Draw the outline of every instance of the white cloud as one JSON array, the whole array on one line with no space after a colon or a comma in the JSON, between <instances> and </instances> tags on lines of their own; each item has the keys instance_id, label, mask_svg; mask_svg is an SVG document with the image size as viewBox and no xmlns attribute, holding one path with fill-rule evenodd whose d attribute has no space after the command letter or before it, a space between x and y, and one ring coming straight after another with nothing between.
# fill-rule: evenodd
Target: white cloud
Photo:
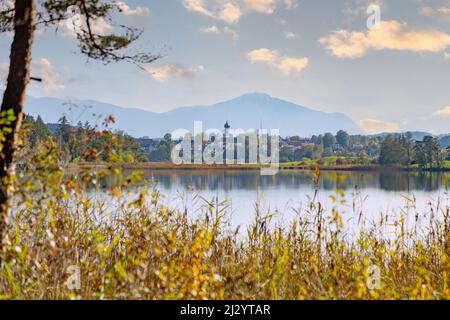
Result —
<instances>
[{"instance_id":1,"label":"white cloud","mask_svg":"<svg viewBox=\"0 0 450 320\"><path fill-rule=\"evenodd\" d=\"M291 9L296 8L297 0L183 0L183 3L186 9L203 15L208 17L223 21L229 24L237 23L241 17L249 13L253 12L265 14L273 14L278 7L282 6L286 9Z\"/></svg>"},{"instance_id":2,"label":"white cloud","mask_svg":"<svg viewBox=\"0 0 450 320\"><path fill-rule=\"evenodd\" d=\"M327 48L334 56L341 57L353 58L360 57L366 54L369 47L367 38L365 34L361 32L352 32L345 30L339 30L334 32L327 37L322 38L318 41Z\"/></svg>"},{"instance_id":3,"label":"white cloud","mask_svg":"<svg viewBox=\"0 0 450 320\"><path fill-rule=\"evenodd\" d=\"M252 51L248 53L248 59L252 62L262 62L275 63L278 57L278 52L269 50L270 49L264 48L260 48L262 49L257 49Z\"/></svg>"},{"instance_id":4,"label":"white cloud","mask_svg":"<svg viewBox=\"0 0 450 320\"><path fill-rule=\"evenodd\" d=\"M218 27L216 26L213 26L209 27L204 27L200 29L200 32L205 33L216 34L220 34L220 31Z\"/></svg>"},{"instance_id":5,"label":"white cloud","mask_svg":"<svg viewBox=\"0 0 450 320\"><path fill-rule=\"evenodd\" d=\"M184 5L187 10L192 11L205 15L206 16L213 17L213 13L208 9L205 8L205 4L203 0L184 0Z\"/></svg>"},{"instance_id":6,"label":"white cloud","mask_svg":"<svg viewBox=\"0 0 450 320\"><path fill-rule=\"evenodd\" d=\"M61 77L55 66L51 64L49 60L45 58L40 58L42 59L32 60L30 68L30 72L31 76L37 78L41 78L42 82L31 81L30 86L42 89L48 93L54 92L65 88L62 82ZM6 85L6 81L9 69L9 64L5 63L0 65L0 78L2 83Z\"/></svg>"},{"instance_id":7,"label":"white cloud","mask_svg":"<svg viewBox=\"0 0 450 320\"><path fill-rule=\"evenodd\" d=\"M442 5L437 4L431 5L433 4L427 5L423 5L420 9L420 13L426 16L441 20L449 20L450 18L450 6L446 5L444 5L446 4L441 2Z\"/></svg>"},{"instance_id":8,"label":"white cloud","mask_svg":"<svg viewBox=\"0 0 450 320\"><path fill-rule=\"evenodd\" d=\"M233 43L236 43L239 38L239 34L231 28L227 26L226 26L221 29L220 29L216 26L211 26L209 27L204 27L200 29L200 32L207 34L221 35L219 34L221 34L229 36Z\"/></svg>"},{"instance_id":9,"label":"white cloud","mask_svg":"<svg viewBox=\"0 0 450 320\"><path fill-rule=\"evenodd\" d=\"M154 79L162 82L167 80L171 78L191 78L195 77L200 73L204 71L204 67L201 65L191 68L187 68L181 65L177 64L167 64L160 67L146 67L146 73L150 75Z\"/></svg>"},{"instance_id":10,"label":"white cloud","mask_svg":"<svg viewBox=\"0 0 450 320\"><path fill-rule=\"evenodd\" d=\"M0 84L3 88L6 84L6 80L8 75L8 72L9 64L5 63L6 64L0 64Z\"/></svg>"},{"instance_id":11,"label":"white cloud","mask_svg":"<svg viewBox=\"0 0 450 320\"><path fill-rule=\"evenodd\" d=\"M276 66L283 74L288 75L295 72L299 72L305 68L308 64L308 62L309 62L307 58L298 58L284 57L284 59L283 57L277 66Z\"/></svg>"},{"instance_id":12,"label":"white cloud","mask_svg":"<svg viewBox=\"0 0 450 320\"><path fill-rule=\"evenodd\" d=\"M444 60L447 60L445 61L450 60L450 53L446 52L444 52L443 56L444 54Z\"/></svg>"},{"instance_id":13,"label":"white cloud","mask_svg":"<svg viewBox=\"0 0 450 320\"><path fill-rule=\"evenodd\" d=\"M285 75L288 76L294 73L298 73L308 66L308 62L309 64L308 58L304 57L298 58L286 56L281 55L278 50L270 50L266 48L260 48L262 49L253 50L247 54L248 59L253 63L261 62L267 64L271 66Z\"/></svg>"},{"instance_id":14,"label":"white cloud","mask_svg":"<svg viewBox=\"0 0 450 320\"><path fill-rule=\"evenodd\" d=\"M374 134L388 132L396 132L401 131L401 129L399 125L395 123L382 121L381 120L371 119L363 119L365 120L358 121L358 125L369 134Z\"/></svg>"},{"instance_id":15,"label":"white cloud","mask_svg":"<svg viewBox=\"0 0 450 320\"><path fill-rule=\"evenodd\" d=\"M276 7L276 1L274 0L244 0L244 3L247 8L254 11L267 14L272 14L274 11Z\"/></svg>"},{"instance_id":16,"label":"white cloud","mask_svg":"<svg viewBox=\"0 0 450 320\"><path fill-rule=\"evenodd\" d=\"M290 40L296 39L297 37L297 35L293 32L291 32L285 31L284 34L285 39Z\"/></svg>"},{"instance_id":17,"label":"white cloud","mask_svg":"<svg viewBox=\"0 0 450 320\"><path fill-rule=\"evenodd\" d=\"M145 7L139 7L131 8L129 5L122 1L118 1L117 4L117 5L123 14L130 16L148 16L150 15L150 11L149 8Z\"/></svg>"},{"instance_id":18,"label":"white cloud","mask_svg":"<svg viewBox=\"0 0 450 320\"><path fill-rule=\"evenodd\" d=\"M224 5L219 14L219 19L231 24L236 22L239 21L240 17L242 16L242 12L240 7L230 2L225 4Z\"/></svg>"},{"instance_id":19,"label":"white cloud","mask_svg":"<svg viewBox=\"0 0 450 320\"><path fill-rule=\"evenodd\" d=\"M284 4L286 9L293 9L297 7L298 5L298 0L284 0Z\"/></svg>"},{"instance_id":20,"label":"white cloud","mask_svg":"<svg viewBox=\"0 0 450 320\"><path fill-rule=\"evenodd\" d=\"M92 21L94 22L91 25L92 32L96 33L97 34L104 35L111 31L113 28L109 23L109 22L102 18Z\"/></svg>"},{"instance_id":21,"label":"white cloud","mask_svg":"<svg viewBox=\"0 0 450 320\"><path fill-rule=\"evenodd\" d=\"M45 90L49 92L60 90L64 88L60 75L55 67L51 64L49 60L44 58L40 58L42 59L36 60L31 62L31 75L35 77L42 78L42 84Z\"/></svg>"},{"instance_id":22,"label":"white cloud","mask_svg":"<svg viewBox=\"0 0 450 320\"><path fill-rule=\"evenodd\" d=\"M383 8L383 12L387 11L386 10L386 4L382 1L384 0L352 0L354 1L349 1L343 4L346 6L342 9L342 13L347 16L354 17L361 16L365 16L367 12L368 7L371 5L377 5Z\"/></svg>"},{"instance_id":23,"label":"white cloud","mask_svg":"<svg viewBox=\"0 0 450 320\"><path fill-rule=\"evenodd\" d=\"M368 31L367 33L344 30L339 30L335 31L328 36L320 39L320 43L326 47L334 56L348 58L357 58L363 56L372 50L382 50L386 49L419 52L439 52L445 50L450 44L450 35L444 32L432 29L421 29L413 28L405 23L399 22L395 21L382 21L379 26Z\"/></svg>"},{"instance_id":24,"label":"white cloud","mask_svg":"<svg viewBox=\"0 0 450 320\"><path fill-rule=\"evenodd\" d=\"M76 37L77 32L78 32L82 29L86 29L86 22L84 16L79 14L75 14L71 19L69 19L62 24L63 30L63 34L70 37ZM113 28L109 22L103 18L100 18L90 21L90 24L92 32L99 35L105 35L111 32Z\"/></svg>"},{"instance_id":25,"label":"white cloud","mask_svg":"<svg viewBox=\"0 0 450 320\"><path fill-rule=\"evenodd\" d=\"M2 0L2 3L0 3L0 11L12 9L10 8L14 8L14 1L12 0Z\"/></svg>"},{"instance_id":26,"label":"white cloud","mask_svg":"<svg viewBox=\"0 0 450 320\"><path fill-rule=\"evenodd\" d=\"M437 116L445 118L450 117L450 106L446 106L446 107L441 108L443 109L438 110L432 114L435 116Z\"/></svg>"},{"instance_id":27,"label":"white cloud","mask_svg":"<svg viewBox=\"0 0 450 320\"><path fill-rule=\"evenodd\" d=\"M239 38L239 36L237 32L232 29L228 27L224 27L223 29L223 33L229 36L234 44L235 43L236 43Z\"/></svg>"}]
</instances>

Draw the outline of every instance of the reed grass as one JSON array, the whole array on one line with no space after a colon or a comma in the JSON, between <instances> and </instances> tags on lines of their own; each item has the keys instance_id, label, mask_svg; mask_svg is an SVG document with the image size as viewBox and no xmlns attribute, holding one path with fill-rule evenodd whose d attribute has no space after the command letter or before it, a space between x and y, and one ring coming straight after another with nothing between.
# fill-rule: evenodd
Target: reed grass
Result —
<instances>
[{"instance_id":1,"label":"reed grass","mask_svg":"<svg viewBox=\"0 0 450 320\"><path fill-rule=\"evenodd\" d=\"M179 212L163 205L158 191L142 184L142 178L136 173L108 190L110 197L103 199L90 191L100 187L105 175L118 173L113 164L107 171L82 172L65 179L52 141L37 147L33 156L21 164L22 170L15 180L15 207L7 221L8 226L0 259L0 297L4 299L446 299L450 298L449 280L450 262L450 218L447 192L431 205L428 212L417 212L414 198L403 198L405 205L395 218L382 213L377 221L365 221L363 208L355 214L358 227L351 236L343 222L341 209L348 195L337 189L333 207L326 210L318 199L319 189L314 192L290 223L279 225L271 223L271 214L256 206L254 222L242 230L230 228L226 222L224 203L207 202L207 209L200 212ZM67 284L73 275L73 267L80 271L80 286L75 288ZM379 288L371 288L374 265L380 272ZM321 175L318 168L315 173L316 183Z\"/></svg>"}]
</instances>

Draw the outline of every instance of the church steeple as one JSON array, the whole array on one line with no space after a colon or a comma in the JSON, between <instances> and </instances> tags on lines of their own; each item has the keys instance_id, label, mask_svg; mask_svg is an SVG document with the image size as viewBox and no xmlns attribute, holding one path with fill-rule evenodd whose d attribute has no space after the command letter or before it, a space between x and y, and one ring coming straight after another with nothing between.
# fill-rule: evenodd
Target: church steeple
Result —
<instances>
[{"instance_id":1,"label":"church steeple","mask_svg":"<svg viewBox=\"0 0 450 320\"><path fill-rule=\"evenodd\" d=\"M228 122L227 120L226 123L224 125L223 142L223 156L224 164L228 163L227 162L227 142L229 141L227 141L229 134L229 130L231 127Z\"/></svg>"}]
</instances>

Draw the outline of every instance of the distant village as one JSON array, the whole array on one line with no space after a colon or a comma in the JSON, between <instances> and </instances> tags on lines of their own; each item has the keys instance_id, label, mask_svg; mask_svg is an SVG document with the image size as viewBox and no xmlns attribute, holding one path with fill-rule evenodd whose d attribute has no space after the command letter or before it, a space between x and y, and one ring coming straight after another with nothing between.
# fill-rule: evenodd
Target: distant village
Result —
<instances>
[{"instance_id":1,"label":"distant village","mask_svg":"<svg viewBox=\"0 0 450 320\"><path fill-rule=\"evenodd\" d=\"M374 135L351 135L341 130L334 134L330 132L306 138L297 136L279 137L279 162L284 163L309 164L313 162L330 165L366 165L375 164L401 166L416 165L423 168L435 168L450 167L450 135L432 136L423 132L389 133ZM45 124L39 116L35 120L32 116L26 115L25 122L30 128L30 139L32 148L39 140L45 140L54 135L61 149L61 156L66 162L87 161L92 161L95 154L86 156L85 150L112 150L114 161L129 162L172 162L171 152L174 146L180 143L181 138L172 137L170 133L158 138L147 137L135 138L122 131L98 131L88 123L72 125L63 116L57 124ZM242 147L242 136L233 136L234 144L235 160L238 147ZM223 129L223 138L232 135L227 133L232 127L230 123L226 122ZM200 137L203 150L210 142L207 137ZM246 157L246 162L249 162L249 154L248 136L245 143ZM111 155L105 152L101 154L101 160L108 161ZM114 142L114 146L108 146L112 137ZM195 144L192 142L192 152ZM224 154L228 151L224 148Z\"/></svg>"},{"instance_id":2,"label":"distant village","mask_svg":"<svg viewBox=\"0 0 450 320\"><path fill-rule=\"evenodd\" d=\"M411 132L394 134L364 135L351 135L341 129L336 134L326 133L306 138L296 136L280 137L280 152L279 159L281 163L292 162L307 162L311 160L323 161L334 157L335 164L367 164L379 162L383 164L408 164L416 162L417 154L423 140L427 137L427 133ZM170 150L173 145L179 143L178 139L173 140L168 133L164 138L154 138L144 137L136 139L143 151L148 154L151 161L158 162L170 161ZM434 140L428 139L430 144L436 144L435 148L442 153L442 161L450 160L450 134L438 137L428 137ZM224 126L224 133L231 128L227 121ZM238 138L235 136L235 147L238 143ZM438 156L435 161L439 162Z\"/></svg>"}]
</instances>

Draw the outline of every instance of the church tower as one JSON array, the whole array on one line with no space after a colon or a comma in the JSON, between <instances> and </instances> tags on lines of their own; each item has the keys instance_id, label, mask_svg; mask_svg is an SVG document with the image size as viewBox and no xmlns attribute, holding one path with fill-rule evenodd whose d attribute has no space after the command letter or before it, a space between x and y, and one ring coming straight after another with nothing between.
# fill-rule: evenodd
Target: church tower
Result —
<instances>
[{"instance_id":1,"label":"church tower","mask_svg":"<svg viewBox=\"0 0 450 320\"><path fill-rule=\"evenodd\" d=\"M224 126L223 143L223 156L224 164L226 164L227 154L227 140L229 137L229 130L231 127L228 122L227 120Z\"/></svg>"}]
</instances>

